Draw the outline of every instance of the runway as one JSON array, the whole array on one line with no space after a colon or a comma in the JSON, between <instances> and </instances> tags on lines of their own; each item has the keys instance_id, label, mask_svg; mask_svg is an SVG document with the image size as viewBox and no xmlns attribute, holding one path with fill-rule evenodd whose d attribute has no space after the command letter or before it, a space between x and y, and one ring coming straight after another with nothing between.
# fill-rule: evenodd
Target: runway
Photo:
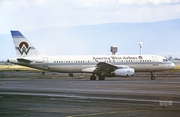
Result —
<instances>
[{"instance_id":1,"label":"runway","mask_svg":"<svg viewBox=\"0 0 180 117\"><path fill-rule=\"evenodd\" d=\"M38 79L36 75L27 75L23 75L23 77L19 77L9 76L8 77L1 76L0 83L0 115L4 117L37 117L35 116L42 117L102 117L102 116L109 117L125 116L128 117L153 117L151 116L160 117L158 116L168 117L172 116L175 117L179 117L180 113L180 79L177 77L172 77L160 78L155 80L151 80L147 77L117 78L108 78L104 81L91 81L88 79L82 79L66 77L55 77L47 79Z\"/></svg>"}]
</instances>

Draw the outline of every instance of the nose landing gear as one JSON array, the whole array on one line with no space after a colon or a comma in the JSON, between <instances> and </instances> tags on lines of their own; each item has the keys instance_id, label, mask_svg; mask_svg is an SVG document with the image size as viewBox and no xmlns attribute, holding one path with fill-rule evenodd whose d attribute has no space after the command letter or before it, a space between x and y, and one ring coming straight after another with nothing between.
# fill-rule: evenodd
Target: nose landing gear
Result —
<instances>
[{"instance_id":1,"label":"nose landing gear","mask_svg":"<svg viewBox=\"0 0 180 117\"><path fill-rule=\"evenodd\" d=\"M151 76L151 80L155 80L155 78L154 74L155 72L150 72Z\"/></svg>"}]
</instances>

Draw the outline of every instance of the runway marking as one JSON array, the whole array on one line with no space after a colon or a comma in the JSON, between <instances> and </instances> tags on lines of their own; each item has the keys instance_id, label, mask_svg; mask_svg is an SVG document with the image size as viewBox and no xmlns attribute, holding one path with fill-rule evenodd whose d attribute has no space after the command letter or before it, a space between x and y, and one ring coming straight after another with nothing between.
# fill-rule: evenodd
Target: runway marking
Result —
<instances>
[{"instance_id":1,"label":"runway marking","mask_svg":"<svg viewBox=\"0 0 180 117\"><path fill-rule=\"evenodd\" d=\"M136 112L141 112L156 111L168 111L166 110L171 111L176 110L180 110L180 108L151 108L147 109L143 110L144 109L138 110L140 109L136 110L138 109L127 110L123 109L123 110L108 112L101 112L97 113L99 112L96 113L86 114L73 115L65 116L68 117L80 117L91 116L104 115L121 113Z\"/></svg>"},{"instance_id":2,"label":"runway marking","mask_svg":"<svg viewBox=\"0 0 180 117\"><path fill-rule=\"evenodd\" d=\"M151 110L127 110L129 111L124 110L121 110L117 111L107 112L95 113L87 114L75 115L65 116L68 117L78 117L91 116L104 115L113 114L122 113L127 112L125 113L130 112L135 112L133 111L138 112L142 112L149 111Z\"/></svg>"},{"instance_id":3,"label":"runway marking","mask_svg":"<svg viewBox=\"0 0 180 117\"><path fill-rule=\"evenodd\" d=\"M100 99L115 100L127 101L142 102L154 102L158 103L162 100L156 100L144 99L140 99L124 98L120 98L104 97L92 97L84 96L74 95L58 94L54 94L40 93L36 94L38 93L22 92L24 93L20 92L0 92L0 94L9 94L24 95L30 95L35 96L33 95L38 96L46 96L53 97L51 96L56 97L64 97L71 98L86 99ZM180 101L173 101L173 104L180 104Z\"/></svg>"}]
</instances>

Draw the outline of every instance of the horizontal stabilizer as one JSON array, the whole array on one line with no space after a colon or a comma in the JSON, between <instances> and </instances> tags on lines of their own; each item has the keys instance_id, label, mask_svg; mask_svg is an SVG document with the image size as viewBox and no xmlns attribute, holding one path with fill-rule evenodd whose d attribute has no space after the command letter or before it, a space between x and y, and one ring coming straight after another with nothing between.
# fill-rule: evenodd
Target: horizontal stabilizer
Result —
<instances>
[{"instance_id":1,"label":"horizontal stabilizer","mask_svg":"<svg viewBox=\"0 0 180 117\"><path fill-rule=\"evenodd\" d=\"M18 62L28 63L33 62L33 61L21 58L16 59L18 60Z\"/></svg>"}]
</instances>

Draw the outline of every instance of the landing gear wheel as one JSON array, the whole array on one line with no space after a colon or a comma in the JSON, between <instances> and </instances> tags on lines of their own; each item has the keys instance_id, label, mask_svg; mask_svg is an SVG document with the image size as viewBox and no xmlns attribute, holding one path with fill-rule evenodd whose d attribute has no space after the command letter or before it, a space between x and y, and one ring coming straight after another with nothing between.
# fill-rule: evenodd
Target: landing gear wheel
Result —
<instances>
[{"instance_id":1,"label":"landing gear wheel","mask_svg":"<svg viewBox=\"0 0 180 117\"><path fill-rule=\"evenodd\" d=\"M154 72L150 72L151 76L151 80L155 80Z\"/></svg>"},{"instance_id":2,"label":"landing gear wheel","mask_svg":"<svg viewBox=\"0 0 180 117\"><path fill-rule=\"evenodd\" d=\"M151 80L155 80L155 76L153 76L152 75Z\"/></svg>"},{"instance_id":3,"label":"landing gear wheel","mask_svg":"<svg viewBox=\"0 0 180 117\"><path fill-rule=\"evenodd\" d=\"M96 80L96 76L92 76L94 75L90 76L90 80Z\"/></svg>"},{"instance_id":4,"label":"landing gear wheel","mask_svg":"<svg viewBox=\"0 0 180 117\"><path fill-rule=\"evenodd\" d=\"M105 80L105 76L99 76L99 80Z\"/></svg>"}]
</instances>

